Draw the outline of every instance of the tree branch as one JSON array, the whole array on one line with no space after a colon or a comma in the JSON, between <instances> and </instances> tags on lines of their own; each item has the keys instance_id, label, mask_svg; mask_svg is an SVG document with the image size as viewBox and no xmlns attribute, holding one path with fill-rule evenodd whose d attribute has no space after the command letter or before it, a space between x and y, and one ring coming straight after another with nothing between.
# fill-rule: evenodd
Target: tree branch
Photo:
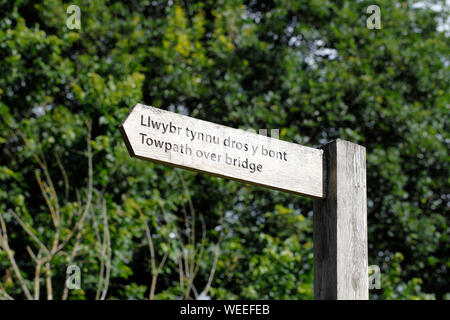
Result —
<instances>
[{"instance_id":1,"label":"tree branch","mask_svg":"<svg viewBox=\"0 0 450 320\"><path fill-rule=\"evenodd\" d=\"M15 260L14 255L14 254L10 248L8 242L8 238L7 234L6 225L3 218L3 213L0 213L0 221L2 232L0 238L0 244L3 249L7 254L8 259L10 262L13 268L15 274L20 283L20 284L25 295L28 300L32 300L33 298L29 290L26 285L24 280L21 274L21 272Z\"/></svg>"}]
</instances>

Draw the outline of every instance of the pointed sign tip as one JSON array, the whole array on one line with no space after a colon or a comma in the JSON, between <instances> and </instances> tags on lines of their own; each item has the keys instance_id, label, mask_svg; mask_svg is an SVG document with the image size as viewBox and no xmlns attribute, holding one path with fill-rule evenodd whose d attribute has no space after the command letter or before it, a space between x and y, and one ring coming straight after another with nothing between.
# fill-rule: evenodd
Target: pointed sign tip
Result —
<instances>
[{"instance_id":1,"label":"pointed sign tip","mask_svg":"<svg viewBox=\"0 0 450 320\"><path fill-rule=\"evenodd\" d=\"M119 129L120 131L126 146L129 154L130 154L131 157L136 157L136 155L131 145L127 135L124 126L124 122L125 124L126 118L125 121L120 125Z\"/></svg>"}]
</instances>

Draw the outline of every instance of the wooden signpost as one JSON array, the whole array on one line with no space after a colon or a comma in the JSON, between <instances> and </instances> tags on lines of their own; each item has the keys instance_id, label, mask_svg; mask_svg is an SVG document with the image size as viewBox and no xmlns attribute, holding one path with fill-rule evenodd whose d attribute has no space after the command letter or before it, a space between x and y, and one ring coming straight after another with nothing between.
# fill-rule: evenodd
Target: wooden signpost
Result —
<instances>
[{"instance_id":1,"label":"wooden signpost","mask_svg":"<svg viewBox=\"0 0 450 320\"><path fill-rule=\"evenodd\" d=\"M196 171L314 198L314 294L316 299L368 299L367 224L365 148L347 141L337 140L329 143L322 149L316 149L197 119L137 103L132 109L120 127L121 132L130 155L138 158Z\"/></svg>"}]
</instances>

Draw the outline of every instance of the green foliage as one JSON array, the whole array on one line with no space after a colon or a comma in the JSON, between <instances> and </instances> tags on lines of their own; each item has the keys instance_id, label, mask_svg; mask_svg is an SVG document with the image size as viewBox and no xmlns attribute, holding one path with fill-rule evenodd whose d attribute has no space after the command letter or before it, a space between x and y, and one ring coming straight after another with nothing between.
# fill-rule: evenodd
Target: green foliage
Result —
<instances>
[{"instance_id":1,"label":"green foliage","mask_svg":"<svg viewBox=\"0 0 450 320\"><path fill-rule=\"evenodd\" d=\"M186 265L199 265L194 284L199 291L207 285L212 269L216 270L208 294L211 298L282 299L312 299L313 276L312 237L312 204L310 200L203 175L178 170L130 158L117 128L133 104L140 102L234 127L260 129L280 129L280 139L317 147L339 137L367 146L369 264L379 265L382 272L381 290L371 291L371 298L386 299L449 298L449 140L449 36L437 28L439 19L447 17L449 9L444 0L440 11L414 7L415 1L225 1L140 1L134 2L89 1L0 1L0 174L0 213L5 221L10 246L27 288L33 292L34 266L28 250L37 254L39 247L12 216L14 212L43 243L51 245L55 228L44 194L48 191L50 207L59 206L62 238L67 237L90 198L86 123L91 123L93 167L92 203L89 209L74 263L82 268L82 289L69 292L69 299L90 299L98 297L98 287L107 254L103 249L109 230L111 252L110 275L107 299L140 299L149 297L152 274L145 224L150 228L157 263L168 257L159 274L154 298L165 299L184 298L188 282L179 278L179 254L188 256ZM0 252L0 289L16 299L26 297L4 247ZM62 296L69 256L60 252L52 258L53 296ZM372 4L381 6L381 30L366 29L366 7ZM81 10L81 30L70 30L66 27L67 5L78 4ZM40 277L41 299L47 295L44 268ZM64 252L73 250L75 239L70 239ZM214 269L214 259L218 243L221 252ZM198 231L195 241L189 236L194 225ZM43 192L36 175L46 184ZM51 188L44 166L55 186ZM206 232L201 244L203 222ZM107 223L102 216L106 207ZM142 210L144 221L135 206Z\"/></svg>"}]
</instances>

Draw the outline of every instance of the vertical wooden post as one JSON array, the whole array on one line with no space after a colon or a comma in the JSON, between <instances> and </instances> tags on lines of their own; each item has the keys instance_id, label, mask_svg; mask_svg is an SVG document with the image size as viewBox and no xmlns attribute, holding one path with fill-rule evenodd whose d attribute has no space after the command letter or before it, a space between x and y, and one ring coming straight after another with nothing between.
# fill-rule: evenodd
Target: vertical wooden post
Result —
<instances>
[{"instance_id":1,"label":"vertical wooden post","mask_svg":"<svg viewBox=\"0 0 450 320\"><path fill-rule=\"evenodd\" d=\"M367 209L366 190L366 153L364 147L350 142L338 139L324 146L324 163L326 198L314 200L314 215L313 219L314 229L314 298L320 300L327 299L353 299L364 300L368 299Z\"/></svg>"}]
</instances>

